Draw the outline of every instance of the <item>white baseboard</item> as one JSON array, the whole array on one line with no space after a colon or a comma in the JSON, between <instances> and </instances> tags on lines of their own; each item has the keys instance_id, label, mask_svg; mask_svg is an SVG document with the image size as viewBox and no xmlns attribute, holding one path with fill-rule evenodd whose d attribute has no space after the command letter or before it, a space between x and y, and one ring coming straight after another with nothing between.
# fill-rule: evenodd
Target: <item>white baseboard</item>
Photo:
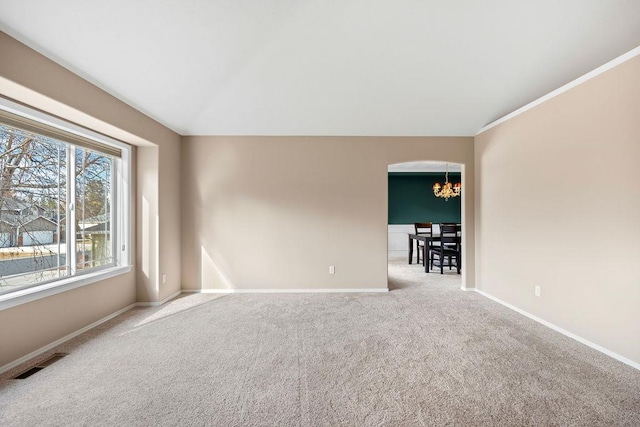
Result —
<instances>
[{"instance_id":1,"label":"white baseboard","mask_svg":"<svg viewBox=\"0 0 640 427\"><path fill-rule=\"evenodd\" d=\"M136 306L141 307L157 307L162 305L175 298L181 294L183 290L180 290L162 300L157 302L139 302L135 304Z\"/></svg>"},{"instance_id":2,"label":"white baseboard","mask_svg":"<svg viewBox=\"0 0 640 427\"><path fill-rule=\"evenodd\" d=\"M585 339L558 326L525 311L519 308L497 298L483 291L476 288L469 288L463 290L476 292L490 299L527 317L566 336L605 354L640 371L640 363L635 362L601 346Z\"/></svg>"},{"instance_id":3,"label":"white baseboard","mask_svg":"<svg viewBox=\"0 0 640 427\"><path fill-rule=\"evenodd\" d=\"M182 293L216 293L220 294L243 293L349 293L357 292L364 293L388 292L388 288L366 288L358 289L349 288L345 289L227 289L219 289L181 290L159 302L145 303L134 303L72 333L34 351L12 362L0 367L0 375L56 347L73 338L98 326L135 307L156 307L168 302ZM640 364L574 334L499 299L487 293L476 288L462 288L462 290L476 292L539 323L582 343L636 369L640 370Z\"/></svg>"},{"instance_id":4,"label":"white baseboard","mask_svg":"<svg viewBox=\"0 0 640 427\"><path fill-rule=\"evenodd\" d=\"M76 337L81 334L90 330L106 322L127 311L136 307L157 307L162 305L175 298L183 293L220 293L224 294L237 293L329 293L334 292L338 293L351 292L369 293L374 292L388 292L388 288L365 288L359 289L354 289L220 289L182 290L178 291L161 301L157 302L140 302L132 304L82 328L34 351L12 362L0 367L0 374L4 373Z\"/></svg>"},{"instance_id":5,"label":"white baseboard","mask_svg":"<svg viewBox=\"0 0 640 427\"><path fill-rule=\"evenodd\" d=\"M183 290L181 290L158 302L140 302L132 304L82 328L53 342L34 351L20 358L1 367L0 368L0 374L2 374L60 345L76 337L81 334L90 330L114 318L119 315L136 307L157 307L175 298L181 294Z\"/></svg>"},{"instance_id":6,"label":"white baseboard","mask_svg":"<svg viewBox=\"0 0 640 427\"><path fill-rule=\"evenodd\" d=\"M132 304L111 314L78 330L55 341L32 352L20 358L1 367L0 368L0 374L2 374L52 349L76 337L81 334L90 330L137 306L137 304Z\"/></svg>"},{"instance_id":7,"label":"white baseboard","mask_svg":"<svg viewBox=\"0 0 640 427\"><path fill-rule=\"evenodd\" d=\"M271 293L370 293L389 292L388 288L338 288L324 289L319 289L194 289L183 289L182 292L187 293L203 293L222 294L245 293L264 293L262 294Z\"/></svg>"}]
</instances>

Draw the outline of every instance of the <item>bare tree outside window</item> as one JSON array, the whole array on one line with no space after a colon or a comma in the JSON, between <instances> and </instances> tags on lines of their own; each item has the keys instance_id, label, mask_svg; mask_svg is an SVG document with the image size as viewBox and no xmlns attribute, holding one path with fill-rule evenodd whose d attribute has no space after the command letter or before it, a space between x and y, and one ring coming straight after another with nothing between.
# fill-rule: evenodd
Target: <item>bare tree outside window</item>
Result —
<instances>
[{"instance_id":1,"label":"bare tree outside window","mask_svg":"<svg viewBox=\"0 0 640 427\"><path fill-rule=\"evenodd\" d=\"M84 149L77 149L76 154L76 218L78 234L76 242L77 250L77 269L85 269L110 264L112 259L110 227L111 219L111 208L110 204L112 160L107 156Z\"/></svg>"},{"instance_id":2,"label":"bare tree outside window","mask_svg":"<svg viewBox=\"0 0 640 427\"><path fill-rule=\"evenodd\" d=\"M112 173L113 161L111 157L47 137L0 124L0 292L66 276L80 270L88 269L112 263L110 222L112 193ZM73 224L68 224L70 205L75 209L75 220ZM69 252L75 251L76 266L69 265ZM74 233L72 240L76 242L75 248L69 249L69 233ZM75 194L68 196L69 188L75 188Z\"/></svg>"}]
</instances>

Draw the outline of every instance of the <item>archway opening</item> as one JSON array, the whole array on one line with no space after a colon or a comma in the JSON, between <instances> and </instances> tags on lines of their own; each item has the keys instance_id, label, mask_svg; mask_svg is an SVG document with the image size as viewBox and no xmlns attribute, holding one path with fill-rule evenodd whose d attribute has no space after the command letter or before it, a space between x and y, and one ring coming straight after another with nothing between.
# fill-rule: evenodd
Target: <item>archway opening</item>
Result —
<instances>
[{"instance_id":1,"label":"archway opening","mask_svg":"<svg viewBox=\"0 0 640 427\"><path fill-rule=\"evenodd\" d=\"M444 184L446 179L453 184L463 182L463 165L438 161L413 161L388 165L388 214L387 219L388 235L387 244L388 284L390 291L404 287L424 284L443 283L460 288L464 288L463 276L465 268L464 257L461 261L461 274L458 274L456 266L445 264L442 276L439 267L435 270L427 267L430 272L426 273L422 258L418 263L418 255L417 241L409 239L409 235L415 233L415 223L432 223L434 235L439 235L441 223L461 224L461 234L465 234L464 209L462 196L455 196L448 198L438 197L434 194L433 187L435 183ZM430 263L429 251L427 250L426 264ZM409 244L413 244L413 251L409 250Z\"/></svg>"}]
</instances>

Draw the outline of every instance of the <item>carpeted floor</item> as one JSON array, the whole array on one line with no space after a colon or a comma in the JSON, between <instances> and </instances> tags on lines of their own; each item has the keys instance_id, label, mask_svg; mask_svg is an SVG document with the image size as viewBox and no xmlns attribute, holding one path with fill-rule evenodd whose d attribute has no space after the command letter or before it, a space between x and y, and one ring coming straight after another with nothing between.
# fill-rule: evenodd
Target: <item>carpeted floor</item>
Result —
<instances>
[{"instance_id":1,"label":"carpeted floor","mask_svg":"<svg viewBox=\"0 0 640 427\"><path fill-rule=\"evenodd\" d=\"M460 275L425 274L419 266L407 266L404 259L396 259L389 266L391 292L384 294L332 294L186 295L158 308L136 308L53 350L69 355L25 380L9 379L25 366L0 376L0 426L88 425L329 426L397 426L442 425L640 426L640 372L532 321L476 293L460 291Z\"/></svg>"}]
</instances>

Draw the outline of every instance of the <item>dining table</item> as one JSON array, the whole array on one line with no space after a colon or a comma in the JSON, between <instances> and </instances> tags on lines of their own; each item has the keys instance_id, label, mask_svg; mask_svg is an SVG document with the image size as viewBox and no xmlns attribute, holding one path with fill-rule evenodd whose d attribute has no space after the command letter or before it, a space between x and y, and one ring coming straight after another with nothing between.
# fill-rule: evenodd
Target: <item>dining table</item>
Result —
<instances>
[{"instance_id":1,"label":"dining table","mask_svg":"<svg viewBox=\"0 0 640 427\"><path fill-rule=\"evenodd\" d=\"M414 247L414 241L417 248L416 250L420 250L419 242L421 241L425 243L422 247L423 255L422 253L423 265L425 268L425 272L429 273L430 268L428 260L428 249L431 243L440 241L440 233L409 233L408 238L409 250L408 263L412 264L413 253Z\"/></svg>"}]
</instances>

